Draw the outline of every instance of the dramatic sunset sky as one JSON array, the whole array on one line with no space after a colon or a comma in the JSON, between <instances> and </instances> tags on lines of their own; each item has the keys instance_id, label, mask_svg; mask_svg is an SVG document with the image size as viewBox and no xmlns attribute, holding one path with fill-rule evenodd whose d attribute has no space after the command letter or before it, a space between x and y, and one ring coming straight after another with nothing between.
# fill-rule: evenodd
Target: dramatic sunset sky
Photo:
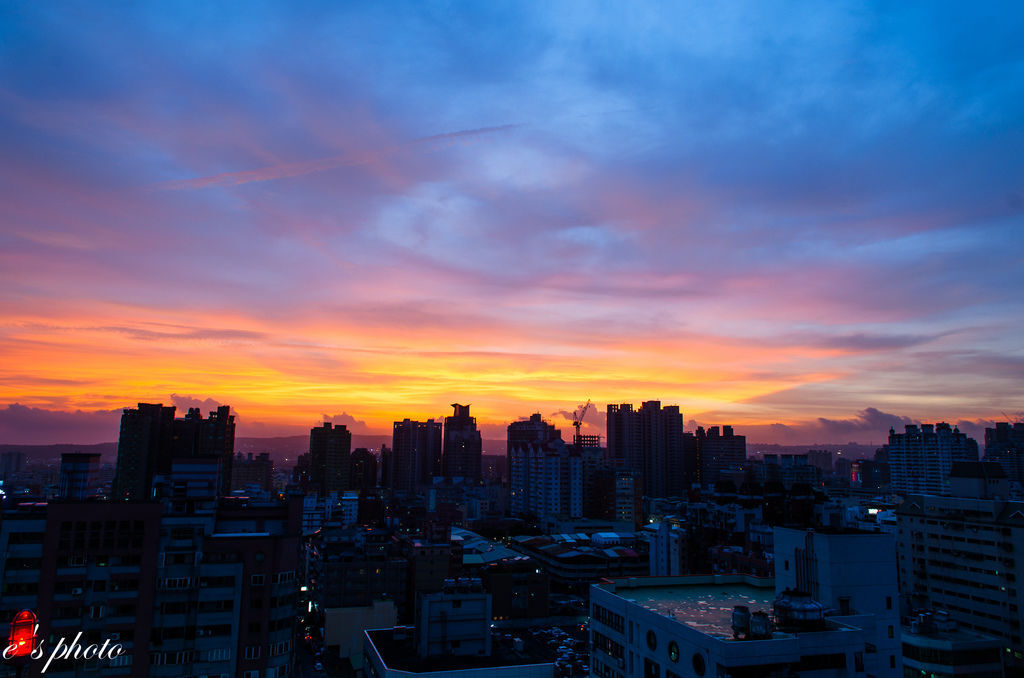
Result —
<instances>
[{"instance_id":1,"label":"dramatic sunset sky","mask_svg":"<svg viewBox=\"0 0 1024 678\"><path fill-rule=\"evenodd\" d=\"M960 421L971 433L1024 407L1024 4L920 3L761 2L601 3L137 3L11 2L0 9L0 444L114 441L120 409L140 401L234 407L240 436L300 433L327 417L361 432L388 432L394 418L444 416L452 402L469 402L487 437L502 437L505 423L537 411L568 429L564 414L589 398L599 405L589 431L603 433L603 405L652 399L682 406L687 425L732 423L755 442L882 442L889 426L911 421Z\"/></svg>"}]
</instances>

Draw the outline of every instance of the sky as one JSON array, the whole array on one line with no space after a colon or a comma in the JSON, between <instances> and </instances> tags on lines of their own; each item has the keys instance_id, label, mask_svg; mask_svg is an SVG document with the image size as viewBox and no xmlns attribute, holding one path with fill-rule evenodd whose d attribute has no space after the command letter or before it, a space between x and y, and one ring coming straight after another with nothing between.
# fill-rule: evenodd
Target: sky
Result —
<instances>
[{"instance_id":1,"label":"sky","mask_svg":"<svg viewBox=\"0 0 1024 678\"><path fill-rule=\"evenodd\" d=\"M0 442L17 444L114 441L121 409L139 402L233 406L242 436L298 434L327 419L364 433L387 433L395 419L445 416L453 402L470 403L486 437L503 438L506 423L539 412L569 433L568 414L590 398L585 432L602 433L604 405L657 400L682 407L687 426L730 424L760 443L883 442L890 426L947 420L978 436L992 420L1017 419L1024 407L1024 6L1013 3L565 2L209 3L0 2Z\"/></svg>"}]
</instances>

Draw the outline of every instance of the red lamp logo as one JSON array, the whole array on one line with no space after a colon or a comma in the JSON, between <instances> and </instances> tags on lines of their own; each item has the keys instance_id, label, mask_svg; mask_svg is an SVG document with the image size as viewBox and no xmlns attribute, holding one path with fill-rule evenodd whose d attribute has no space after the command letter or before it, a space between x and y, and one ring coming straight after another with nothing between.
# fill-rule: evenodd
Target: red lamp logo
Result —
<instances>
[{"instance_id":1,"label":"red lamp logo","mask_svg":"<svg viewBox=\"0 0 1024 678\"><path fill-rule=\"evenodd\" d=\"M5 658L29 658L35 649L37 641L36 637L37 619L36 615L30 610L21 610L10 624L11 630L7 649L4 653Z\"/></svg>"}]
</instances>

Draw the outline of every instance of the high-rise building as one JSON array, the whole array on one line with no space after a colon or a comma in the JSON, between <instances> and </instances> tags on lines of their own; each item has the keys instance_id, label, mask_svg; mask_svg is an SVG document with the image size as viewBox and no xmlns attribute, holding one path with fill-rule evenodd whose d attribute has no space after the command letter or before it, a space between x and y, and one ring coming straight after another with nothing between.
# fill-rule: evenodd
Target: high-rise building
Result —
<instances>
[{"instance_id":1,"label":"high-rise building","mask_svg":"<svg viewBox=\"0 0 1024 678\"><path fill-rule=\"evenodd\" d=\"M641 451L644 494L649 497L680 496L688 484L684 478L685 468L683 432L683 418L678 406L668 406L662 407L660 401L647 401L642 404L639 412L641 439Z\"/></svg>"},{"instance_id":2,"label":"high-rise building","mask_svg":"<svg viewBox=\"0 0 1024 678\"><path fill-rule=\"evenodd\" d=\"M1011 424L1007 422L997 422L994 428L986 428L985 435L985 460L998 462L1004 469L1009 480L1024 485L1024 422L1018 422Z\"/></svg>"},{"instance_id":3,"label":"high-rise building","mask_svg":"<svg viewBox=\"0 0 1024 678\"><path fill-rule=\"evenodd\" d=\"M91 488L98 482L100 466L100 453L63 453L61 457L59 487L59 497L63 499L84 500L88 495Z\"/></svg>"},{"instance_id":4,"label":"high-rise building","mask_svg":"<svg viewBox=\"0 0 1024 678\"><path fill-rule=\"evenodd\" d=\"M311 429L309 447L312 485L324 496L331 493L339 494L348 489L350 464L351 434L345 425L333 425L329 422L324 422L322 426Z\"/></svg>"},{"instance_id":5,"label":"high-rise building","mask_svg":"<svg viewBox=\"0 0 1024 678\"><path fill-rule=\"evenodd\" d=\"M444 476L448 478L461 478L475 482L481 478L482 439L474 417L470 416L470 405L452 404L454 410L453 415L445 418L443 436L443 466Z\"/></svg>"},{"instance_id":6,"label":"high-rise building","mask_svg":"<svg viewBox=\"0 0 1024 678\"><path fill-rule=\"evenodd\" d=\"M185 418L174 419L175 407L158 404L139 403L137 409L125 408L122 415L118 446L117 468L115 474L112 495L116 500L137 500L152 497L154 476L169 474L174 458L215 458L218 462L218 490L221 495L230 494L235 425L229 406L221 406L205 420L198 408L190 408Z\"/></svg>"},{"instance_id":7,"label":"high-rise building","mask_svg":"<svg viewBox=\"0 0 1024 678\"><path fill-rule=\"evenodd\" d=\"M609 404L606 411L607 455L608 463L614 466L642 472L643 468L640 414L633 409L632 404Z\"/></svg>"},{"instance_id":8,"label":"high-rise building","mask_svg":"<svg viewBox=\"0 0 1024 678\"><path fill-rule=\"evenodd\" d=\"M430 485L433 477L441 475L442 453L442 425L431 418L424 422L405 419L400 422L394 422L392 453L390 459L391 466L388 487L396 491L411 492L421 485Z\"/></svg>"},{"instance_id":9,"label":"high-rise building","mask_svg":"<svg viewBox=\"0 0 1024 678\"><path fill-rule=\"evenodd\" d=\"M154 475L169 472L174 450L174 406L166 407L160 404L139 403L137 409L124 408L121 420L117 456L117 463L112 493L115 500L143 500L151 498Z\"/></svg>"},{"instance_id":10,"label":"high-rise building","mask_svg":"<svg viewBox=\"0 0 1024 678\"><path fill-rule=\"evenodd\" d=\"M274 466L269 454L265 452L257 454L254 458L253 452L244 457L241 453L236 455L232 463L232 490L242 490L254 486L268 492L273 489L273 474Z\"/></svg>"},{"instance_id":11,"label":"high-rise building","mask_svg":"<svg viewBox=\"0 0 1024 678\"><path fill-rule=\"evenodd\" d=\"M688 470L682 415L677 405L662 407L660 401L646 401L636 411L631 404L607 405L608 465L635 471L641 474L644 494L649 497L679 496L687 489L692 475L692 469Z\"/></svg>"},{"instance_id":12,"label":"high-rise building","mask_svg":"<svg viewBox=\"0 0 1024 678\"><path fill-rule=\"evenodd\" d=\"M369 491L377 487L378 463L376 458L367 448L358 448L351 454L350 463L349 484L351 488L363 492Z\"/></svg>"},{"instance_id":13,"label":"high-rise building","mask_svg":"<svg viewBox=\"0 0 1024 678\"><path fill-rule=\"evenodd\" d=\"M529 421L513 422L508 428L509 482L509 508L514 515L531 514L535 516L561 515L578 518L583 516L584 502L584 456L569 448L561 439L559 431L542 420L539 414L533 414Z\"/></svg>"},{"instance_id":14,"label":"high-rise building","mask_svg":"<svg viewBox=\"0 0 1024 678\"><path fill-rule=\"evenodd\" d=\"M746 440L745 436L735 434L732 426L722 426L720 433L718 426L712 426L706 430L702 427L698 427L696 434L697 450L701 472L701 483L706 485L717 481L724 472L743 469L746 463Z\"/></svg>"},{"instance_id":15,"label":"high-rise building","mask_svg":"<svg viewBox=\"0 0 1024 678\"><path fill-rule=\"evenodd\" d=\"M901 494L926 494L939 495L948 494L948 477L954 461L978 461L978 445L975 441L946 423L905 426L905 433L898 434L891 428L888 443L891 487L894 492Z\"/></svg>"},{"instance_id":16,"label":"high-rise building","mask_svg":"<svg viewBox=\"0 0 1024 678\"><path fill-rule=\"evenodd\" d=\"M1011 675L1024 675L1024 563L1024 503L994 499L924 495L909 495L896 510L898 527L897 541L900 587L913 609L945 609L957 623L977 632L1002 639L1008 667L1018 672Z\"/></svg>"}]
</instances>

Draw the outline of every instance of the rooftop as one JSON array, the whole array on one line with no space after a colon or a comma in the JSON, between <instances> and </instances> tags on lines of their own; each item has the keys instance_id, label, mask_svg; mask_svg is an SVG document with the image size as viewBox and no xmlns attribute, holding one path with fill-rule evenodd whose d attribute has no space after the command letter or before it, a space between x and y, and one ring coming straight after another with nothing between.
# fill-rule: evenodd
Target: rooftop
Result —
<instances>
[{"instance_id":1,"label":"rooftop","mask_svg":"<svg viewBox=\"0 0 1024 678\"><path fill-rule=\"evenodd\" d=\"M652 586L643 586L615 591L618 595L665 616L669 616L710 636L731 639L733 635L731 624L731 614L735 605L746 605L752 612L760 610L770 613L775 597L775 591L770 579L765 587L742 582L724 584L706 583Z\"/></svg>"},{"instance_id":2,"label":"rooftop","mask_svg":"<svg viewBox=\"0 0 1024 678\"><path fill-rule=\"evenodd\" d=\"M762 611L772 615L776 594L773 579L734 574L663 577L634 577L609 580L597 585L613 594L659 614L670 617L710 637L729 641L733 641L732 614L734 606L741 605L748 607L751 613ZM779 638L801 633L847 628L827 619L820 626L799 628L788 626L774 629L774 637Z\"/></svg>"},{"instance_id":3,"label":"rooftop","mask_svg":"<svg viewBox=\"0 0 1024 678\"><path fill-rule=\"evenodd\" d=\"M396 629L368 630L366 632L384 663L390 669L419 673L546 664L552 663L531 650L529 645L525 645L525 651L517 651L509 644L493 639L491 655L486 657L470 656L439 656L422 659L418 657L415 643L414 630L400 627Z\"/></svg>"}]
</instances>

